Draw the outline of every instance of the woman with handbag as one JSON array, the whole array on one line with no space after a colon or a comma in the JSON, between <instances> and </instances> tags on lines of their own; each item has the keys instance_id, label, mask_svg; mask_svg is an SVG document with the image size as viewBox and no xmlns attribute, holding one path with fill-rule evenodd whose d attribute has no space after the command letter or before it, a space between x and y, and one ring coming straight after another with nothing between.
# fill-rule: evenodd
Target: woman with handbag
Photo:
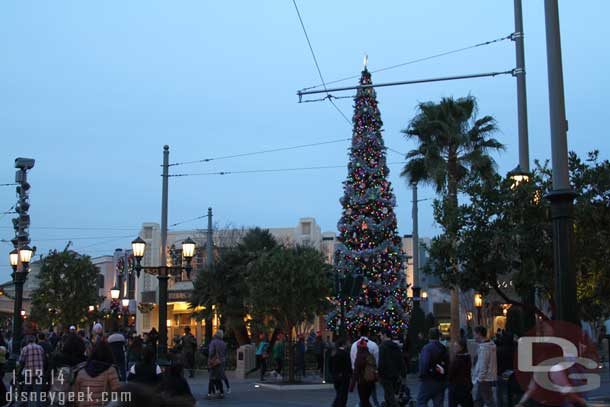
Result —
<instances>
[{"instance_id":1,"label":"woman with handbag","mask_svg":"<svg viewBox=\"0 0 610 407\"><path fill-rule=\"evenodd\" d=\"M224 334L222 330L217 330L209 346L209 355L208 359L209 379L207 399L211 399L217 394L217 398L224 398L223 380L224 374L224 366L226 359L227 346L223 340Z\"/></svg>"},{"instance_id":2,"label":"woman with handbag","mask_svg":"<svg viewBox=\"0 0 610 407\"><path fill-rule=\"evenodd\" d=\"M357 348L357 352L355 360L352 381L350 384L350 392L353 391L355 386L357 385L360 402L360 407L372 407L370 400L377 378L377 368L375 358L368 350L367 340L361 339L358 343Z\"/></svg>"}]
</instances>

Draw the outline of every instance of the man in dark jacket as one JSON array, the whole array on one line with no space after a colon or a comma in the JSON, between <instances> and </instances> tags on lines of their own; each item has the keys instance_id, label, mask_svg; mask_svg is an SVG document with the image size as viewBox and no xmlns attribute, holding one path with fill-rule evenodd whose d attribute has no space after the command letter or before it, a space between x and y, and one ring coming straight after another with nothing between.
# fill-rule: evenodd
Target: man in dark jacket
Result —
<instances>
[{"instance_id":1,"label":"man in dark jacket","mask_svg":"<svg viewBox=\"0 0 610 407\"><path fill-rule=\"evenodd\" d=\"M345 338L340 338L335 342L336 350L331 359L331 370L335 392L336 392L335 400L333 402L332 407L346 407L348 396L349 385L352 372L351 362Z\"/></svg>"},{"instance_id":2,"label":"man in dark jacket","mask_svg":"<svg viewBox=\"0 0 610 407\"><path fill-rule=\"evenodd\" d=\"M445 390L447 381L449 362L448 352L444 345L439 341L440 335L438 328L431 328L429 332L429 342L422 348L419 366L420 386L417 398L417 407L426 407L431 399L434 407L443 407Z\"/></svg>"},{"instance_id":3,"label":"man in dark jacket","mask_svg":"<svg viewBox=\"0 0 610 407\"><path fill-rule=\"evenodd\" d=\"M401 380L406 374L406 368L401 348L397 343L392 340L392 334L391 330L387 329L381 332L381 338L382 342L379 348L379 364L378 369L379 379L384 391L385 407L398 407L396 399L396 395L400 388Z\"/></svg>"}]
</instances>

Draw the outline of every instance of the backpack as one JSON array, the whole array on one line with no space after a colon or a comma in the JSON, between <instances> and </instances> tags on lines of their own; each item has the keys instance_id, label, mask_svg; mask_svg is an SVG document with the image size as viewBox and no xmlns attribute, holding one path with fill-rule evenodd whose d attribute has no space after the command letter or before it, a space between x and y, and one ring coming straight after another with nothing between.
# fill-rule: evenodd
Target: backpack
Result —
<instances>
[{"instance_id":1,"label":"backpack","mask_svg":"<svg viewBox=\"0 0 610 407\"><path fill-rule=\"evenodd\" d=\"M447 363L448 359L447 348L443 345L439 343L440 351L436 357L431 359L429 363L428 370L429 377L440 380L446 379L448 375L448 365ZM442 372L438 371L442 368Z\"/></svg>"},{"instance_id":2,"label":"backpack","mask_svg":"<svg viewBox=\"0 0 610 407\"><path fill-rule=\"evenodd\" d=\"M365 382L372 383L376 381L377 381L377 369L375 359L373 355L372 354L368 354L366 359L366 363L365 367L363 371L363 379Z\"/></svg>"}]
</instances>

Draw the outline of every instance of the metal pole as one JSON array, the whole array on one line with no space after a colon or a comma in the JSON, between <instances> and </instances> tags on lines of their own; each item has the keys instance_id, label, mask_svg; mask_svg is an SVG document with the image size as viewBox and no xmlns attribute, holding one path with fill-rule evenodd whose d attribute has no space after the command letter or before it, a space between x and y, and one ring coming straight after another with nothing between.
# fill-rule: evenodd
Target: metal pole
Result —
<instances>
[{"instance_id":1,"label":"metal pole","mask_svg":"<svg viewBox=\"0 0 610 407\"><path fill-rule=\"evenodd\" d=\"M568 166L567 125L565 110L560 33L558 6L558 0L545 0L545 13L550 117L552 158L552 173L553 189L548 197L551 202L551 214L553 222L553 264L555 276L555 287L554 294L556 306L556 312L555 319L574 323L578 322L577 312L576 289L575 257L573 223L573 201L575 194L570 187Z\"/></svg>"},{"instance_id":2,"label":"metal pole","mask_svg":"<svg viewBox=\"0 0 610 407\"><path fill-rule=\"evenodd\" d=\"M213 257L214 253L213 248L213 220L212 209L210 206L208 209L208 223L206 237L207 237L206 246L206 266L210 271L213 266ZM213 320L210 316L205 321L205 340L206 344L210 344L212 337L212 324Z\"/></svg>"},{"instance_id":3,"label":"metal pole","mask_svg":"<svg viewBox=\"0 0 610 407\"><path fill-rule=\"evenodd\" d=\"M414 287L420 287L419 262L419 245L418 222L418 195L417 184L412 184L413 199L412 212L413 230L412 237L413 241L412 245L413 263L413 283Z\"/></svg>"},{"instance_id":4,"label":"metal pole","mask_svg":"<svg viewBox=\"0 0 610 407\"><path fill-rule=\"evenodd\" d=\"M34 160L27 158L15 158L15 168L18 168L15 177L15 181L18 185L16 191L19 197L16 207L16 212L20 215L13 220L15 232L15 237L12 241L14 248L20 253L21 249L30 243L30 239L28 230L30 222L30 218L28 214L29 206L29 199L28 192L30 187L27 181L27 171L34 167ZM13 331L12 350L11 354L7 363L6 370L14 369L19 358L20 354L23 336L23 323L21 313L23 305L23 290L27 277L29 264L25 264L21 262L21 256L19 253L19 263L14 271L12 275L15 288L15 292L12 327Z\"/></svg>"},{"instance_id":5,"label":"metal pole","mask_svg":"<svg viewBox=\"0 0 610 407\"><path fill-rule=\"evenodd\" d=\"M524 54L524 39L522 9L522 0L514 0L515 20L515 32L514 36L516 53L516 66L515 75L517 79L518 118L519 144L519 165L524 172L529 172L529 151L528 128L526 85L525 59Z\"/></svg>"},{"instance_id":6,"label":"metal pole","mask_svg":"<svg viewBox=\"0 0 610 407\"><path fill-rule=\"evenodd\" d=\"M159 358L165 359L167 351L167 309L168 287L168 276L166 252L167 247L168 207L168 198L169 146L165 145L163 149L163 164L162 187L162 203L161 224L160 271L158 276L159 290L159 343L158 347L159 353Z\"/></svg>"},{"instance_id":7,"label":"metal pole","mask_svg":"<svg viewBox=\"0 0 610 407\"><path fill-rule=\"evenodd\" d=\"M456 80L477 78L488 77L492 77L502 75L514 74L514 70L509 70L505 71L502 71L474 74L454 76L425 79L414 80L383 83L354 86L341 87L337 88L318 90L301 90L297 91L297 94L300 98L305 95L324 93L371 88L415 84Z\"/></svg>"}]
</instances>

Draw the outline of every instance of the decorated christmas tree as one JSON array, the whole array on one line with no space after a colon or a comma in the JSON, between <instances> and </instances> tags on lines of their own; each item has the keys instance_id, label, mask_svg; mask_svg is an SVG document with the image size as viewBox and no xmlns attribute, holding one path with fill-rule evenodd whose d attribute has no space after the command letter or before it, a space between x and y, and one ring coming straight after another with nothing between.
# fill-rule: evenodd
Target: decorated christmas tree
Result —
<instances>
[{"instance_id":1,"label":"decorated christmas tree","mask_svg":"<svg viewBox=\"0 0 610 407\"><path fill-rule=\"evenodd\" d=\"M382 123L374 88L358 88L355 98L353 122L354 126L348 168L348 176L344 184L344 195L340 201L344 210L338 224L339 234L335 257L335 270L342 289L335 299L336 309L326 317L330 329L343 329L354 334L365 324L373 333L388 327L395 333L401 333L406 328L410 309L405 275L403 271L403 255L394 211L395 199L388 177L389 171L386 161L386 154L381 132ZM371 84L371 75L365 66L360 79L361 86Z\"/></svg>"}]
</instances>

